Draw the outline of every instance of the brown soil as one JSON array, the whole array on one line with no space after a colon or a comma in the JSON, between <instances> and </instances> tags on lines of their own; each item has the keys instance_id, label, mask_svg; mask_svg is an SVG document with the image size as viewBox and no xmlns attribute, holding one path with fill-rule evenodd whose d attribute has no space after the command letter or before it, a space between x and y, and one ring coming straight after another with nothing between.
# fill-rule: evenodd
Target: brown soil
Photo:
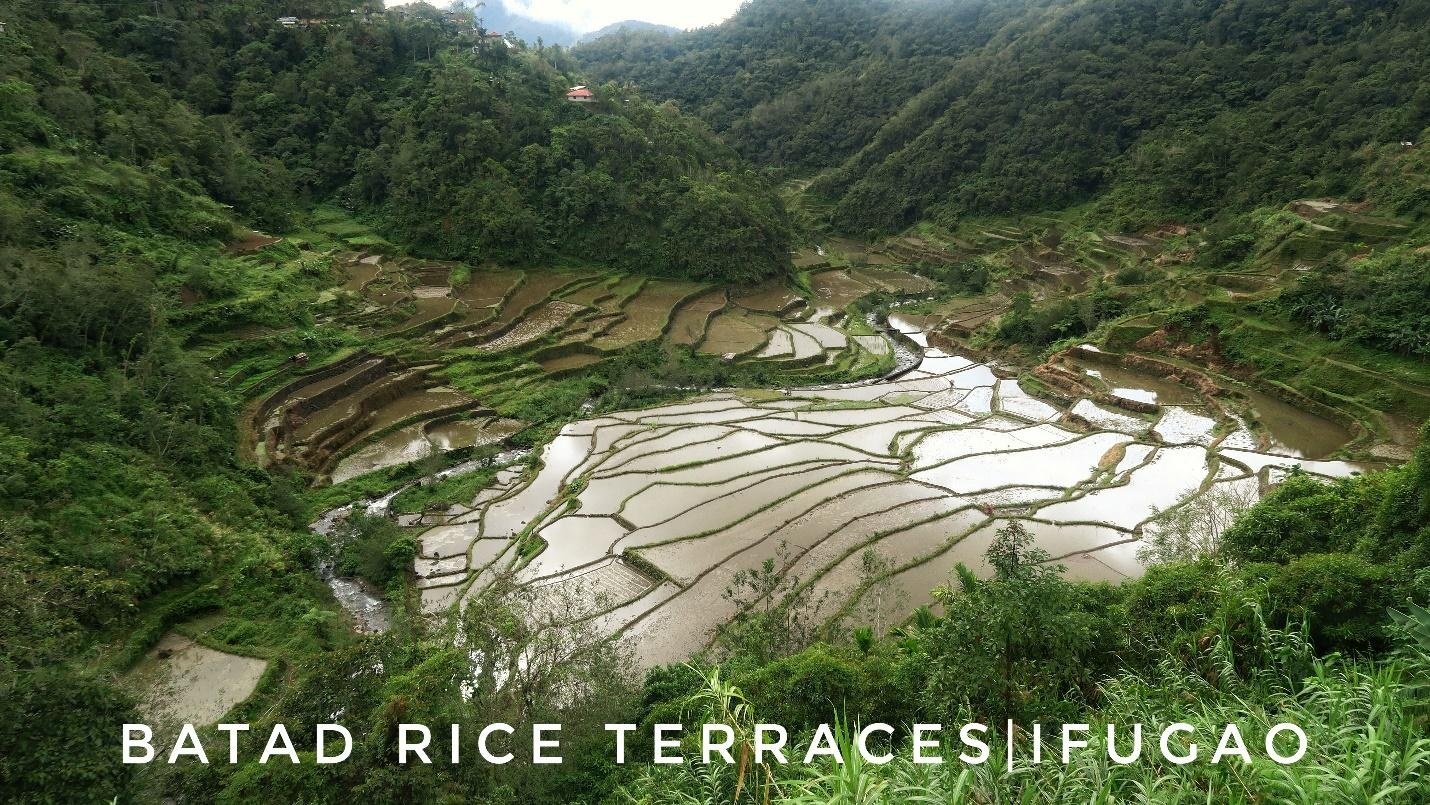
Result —
<instances>
[{"instance_id":1,"label":"brown soil","mask_svg":"<svg viewBox=\"0 0 1430 805\"><path fill-rule=\"evenodd\" d=\"M281 242L282 238L274 237L255 232L251 232L228 244L227 251L232 254L244 254L257 251L267 246Z\"/></svg>"}]
</instances>

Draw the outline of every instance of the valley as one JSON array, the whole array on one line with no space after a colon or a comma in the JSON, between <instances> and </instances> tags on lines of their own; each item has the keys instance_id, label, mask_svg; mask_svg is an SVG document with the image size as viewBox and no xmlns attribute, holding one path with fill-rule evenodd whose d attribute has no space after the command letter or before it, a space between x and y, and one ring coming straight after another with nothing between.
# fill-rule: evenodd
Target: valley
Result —
<instances>
[{"instance_id":1,"label":"valley","mask_svg":"<svg viewBox=\"0 0 1430 805\"><path fill-rule=\"evenodd\" d=\"M629 20L577 42L521 35L534 6L318 0L13 0L0 23L0 801L26 802L590 802L653 805L849 802L1423 802L1430 755L1422 698L1430 673L1430 106L1418 56L1430 49L1427 0L1317 4L1240 0L750 0L719 25L683 32ZM1111 725L1186 723L1200 737L1238 723L1252 745L1293 721L1308 738L1300 761L1111 762ZM544 764L516 744L510 764L402 763L402 724L451 725L453 754L498 721L519 731L561 723L564 764ZM164 747L186 721L208 747L229 744L218 724L245 724L233 763L120 763L121 726L146 722ZM768 723L802 746L822 729L847 758L863 725L888 724L889 763L767 763L756 748ZM918 724L992 724L987 763L916 764ZM700 722L729 725L738 763L655 763L661 725L682 723L688 755ZM1088 743L1061 763L1023 763L1059 727L1083 729ZM342 763L317 763L319 724L350 728L353 750ZM612 760L609 725L631 725L627 764ZM265 764L261 737L286 730L296 745Z\"/></svg>"},{"instance_id":2,"label":"valley","mask_svg":"<svg viewBox=\"0 0 1430 805\"><path fill-rule=\"evenodd\" d=\"M329 502L364 497L356 506L389 518L415 541L414 596L426 616L442 616L501 582L583 606L570 619L629 642L641 666L654 667L706 650L733 609L725 595L737 573L771 566L779 580L765 600L821 601L829 628L898 621L962 564L987 573L983 552L999 526L1018 519L1071 578L1112 582L1140 575L1143 533L1209 492L1234 488L1253 500L1294 470L1328 478L1347 477L1406 458L1414 446L1397 420L1422 416L1430 396L1423 365L1389 364L1403 383L1392 406L1302 381L1314 366L1271 376L1180 340L1168 314L1140 306L1191 303L1230 316L1297 278L1299 256L1344 244L1325 223L1335 204L1298 202L1287 207L1305 223L1236 273L1205 272L1194 265L1199 233L1180 227L1135 234L1065 230L1055 222L983 223L955 232L924 230L871 244L822 235L796 256L794 281L750 287L704 285L577 269L538 272L417 260L332 242L302 245L331 264L338 286L317 293L316 329L339 348L296 362L283 351L212 359L230 383L252 398L241 423L253 461L310 473ZM1124 314L1094 325L1086 340L1032 354L987 338L1020 295L1039 305L1098 285L1133 300ZM564 412L531 410L569 386L591 393L590 377L637 347L643 373L621 379L653 400L588 397ZM974 266L988 275L980 291L950 287L936 278ZM391 503L415 484L436 489L419 510ZM1360 212L1347 224L1393 233L1406 225ZM321 521L328 536L355 505L345 502ZM714 391L690 383L700 371L715 372ZM475 472L490 481L477 489L461 480ZM1257 322L1258 338L1275 338L1275 328Z\"/></svg>"}]
</instances>

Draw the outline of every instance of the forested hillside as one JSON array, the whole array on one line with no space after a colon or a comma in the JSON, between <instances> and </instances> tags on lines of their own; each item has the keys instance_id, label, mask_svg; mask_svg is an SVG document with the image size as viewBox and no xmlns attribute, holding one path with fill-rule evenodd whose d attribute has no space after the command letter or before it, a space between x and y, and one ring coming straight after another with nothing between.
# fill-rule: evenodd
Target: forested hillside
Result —
<instances>
[{"instance_id":1,"label":"forested hillside","mask_svg":"<svg viewBox=\"0 0 1430 805\"><path fill-rule=\"evenodd\" d=\"M653 31L667 33L677 33L681 30L672 26L647 22L635 19L618 21L581 35L579 42L586 43L622 31Z\"/></svg>"},{"instance_id":2,"label":"forested hillside","mask_svg":"<svg viewBox=\"0 0 1430 805\"><path fill-rule=\"evenodd\" d=\"M206 5L136 3L18 3L0 47L4 56L5 144L21 162L41 148L194 181L189 189L230 205L259 226L282 229L291 215L313 201L332 199L367 215L391 239L429 257L533 263L571 257L659 274L728 279L768 275L787 265L788 231L780 204L763 183L696 122L627 93L600 93L596 104L569 104L563 94L575 80L563 52L475 35L471 16L451 15L418 4L402 14L351 14L348 3L317 2L299 10L286 3L239 0ZM283 27L276 19L292 11L315 23Z\"/></svg>"},{"instance_id":3,"label":"forested hillside","mask_svg":"<svg viewBox=\"0 0 1430 805\"><path fill-rule=\"evenodd\" d=\"M304 656L342 641L313 569L317 553L293 479L238 462L234 425L240 402L218 384L188 342L202 329L311 326L315 289L332 284L325 260L238 260L223 246L254 227L280 234L304 224L316 202L342 204L398 246L422 255L527 263L573 259L650 273L725 279L762 277L788 266L788 229L777 197L697 122L628 93L602 93L599 103L580 108L563 100L573 79L563 53L496 41L477 46L467 27L426 6L403 15L352 13L350 2L19 2L0 9L0 460L0 782L0 800L108 800L130 774L113 761L113 725L137 717L116 680L172 623L223 607L227 640L261 656ZM287 27L276 20L291 12L327 22Z\"/></svg>"},{"instance_id":4,"label":"forested hillside","mask_svg":"<svg viewBox=\"0 0 1430 805\"><path fill-rule=\"evenodd\" d=\"M812 189L837 201L830 217L837 228L853 233L897 231L920 219L951 220L959 215L1058 208L1107 193L1111 209L1140 225L1172 217L1206 218L1218 211L1307 196L1364 194L1365 147L1419 140L1430 118L1430 94L1419 55L1430 49L1424 0L1376 3L1225 0L1072 2L1068 0L880 2L756 0L723 25L676 36L630 31L576 49L577 58L597 76L634 82L656 99L669 97L705 118L739 151L754 159L820 175ZM1424 207L1423 187L1411 198L1399 197L1400 211Z\"/></svg>"},{"instance_id":5,"label":"forested hillside","mask_svg":"<svg viewBox=\"0 0 1430 805\"><path fill-rule=\"evenodd\" d=\"M0 29L0 802L692 802L1425 801L1430 634L1430 157L1419 142L1430 119L1430 0L1373 3L1245 0L753 0L728 24L689 33L620 30L571 52L472 29L472 18L421 5L385 10L380 0L7 0ZM199 729L210 760L121 765L119 724L153 720L167 699L204 697L222 684L168 689L151 673L175 636L254 673ZM851 760L848 727L887 720L892 764L651 763L653 724L685 721L687 759L700 721L728 722L747 760L757 722L785 724L794 761L822 722ZM986 765L909 763L912 722L1091 724L1089 749L1070 764L1006 765L998 740ZM1205 759L1225 722L1244 724L1250 746L1281 720L1303 725L1312 745L1304 762L1155 763L1156 728L1192 721ZM503 767L476 760L482 724L563 723L562 765L535 764L528 743ZM399 723L433 724L433 759L444 760L445 724L462 724L463 763L402 763L397 753ZM1107 723L1146 723L1147 762L1114 765L1102 752ZM647 595L713 618L611 631ZM340 721L353 733L347 762L316 765L315 725ZM1137 545L1146 553L1084 583L1061 571ZM274 724L288 724L300 763L257 759ZM667 632L700 647L646 663L631 650ZM934 469L978 483L961 491L914 477L919 450ZM232 765L218 721L252 724ZM618 765L606 723L639 724ZM1092 514L1044 520L1039 507L1087 504ZM1276 439L1318 429L1328 446L1303 449ZM596 566L612 588L558 585ZM1051 554L1044 525L1085 534ZM790 534L804 536L812 574L785 552ZM779 559L728 552L748 536ZM931 593L928 606L904 606L902 585ZM593 103L566 101L571 85L590 82ZM1151 509L1143 482L1178 502ZM362 619L357 588L386 620Z\"/></svg>"}]
</instances>

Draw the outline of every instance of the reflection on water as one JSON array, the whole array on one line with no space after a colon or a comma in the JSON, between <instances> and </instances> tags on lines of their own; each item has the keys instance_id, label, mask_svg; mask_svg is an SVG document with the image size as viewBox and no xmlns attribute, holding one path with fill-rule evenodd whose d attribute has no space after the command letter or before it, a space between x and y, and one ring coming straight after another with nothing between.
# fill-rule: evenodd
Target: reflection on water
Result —
<instances>
[{"instance_id":1,"label":"reflection on water","mask_svg":"<svg viewBox=\"0 0 1430 805\"><path fill-rule=\"evenodd\" d=\"M1087 399L1048 403L1019 384L1015 368L975 361L927 334L931 319L897 312L886 321L870 313L871 349L888 344L897 366L889 376L861 383L743 393L717 392L689 401L586 418L565 426L527 473L511 473L475 499L423 521L442 524L423 541L426 565L419 565L425 610L435 613L482 590L505 568L523 582L556 588L581 577L617 592L601 628L635 637L642 663L687 658L731 612L722 594L733 573L774 559L842 602L874 595L903 611L929 599L929 588L961 561L977 568L996 529L1015 518L1027 523L1041 545L1066 561L1074 577L1116 580L1141 572L1134 549L1154 506L1165 509L1215 480L1269 467L1300 466L1330 476L1346 469L1337 463L1298 460L1332 453L1350 437L1342 428L1265 395L1250 396L1260 420L1287 456L1232 450L1217 438L1234 426L1192 389L1164 378L1093 359L1078 366L1120 396L1160 406L1157 416L1099 407ZM873 274L817 273L818 323L782 321L772 314L786 304L783 289L741 298L764 314L733 306L716 316L706 335L704 317L725 301L717 294L685 307L679 327L706 351L811 356L843 345L845 334L829 325L835 301ZM323 567L324 578L363 630L387 629L390 613L376 593ZM417 433L446 448L482 437L475 422L454 422ZM875 550L889 563L873 582L860 586L864 548ZM542 365L550 372L590 360L575 354ZM1067 425L1062 415L1075 406L1091 428ZM632 319L633 332L644 332L656 319ZM392 496L366 506L384 513ZM659 582L664 574L680 583L677 590Z\"/></svg>"},{"instance_id":2,"label":"reflection on water","mask_svg":"<svg viewBox=\"0 0 1430 805\"><path fill-rule=\"evenodd\" d=\"M1339 424L1298 408L1274 396L1247 388L1244 392L1256 412L1258 421L1265 427L1273 442L1271 452L1297 457L1320 459L1330 455L1350 441L1351 433Z\"/></svg>"},{"instance_id":3,"label":"reflection on water","mask_svg":"<svg viewBox=\"0 0 1430 805\"><path fill-rule=\"evenodd\" d=\"M1327 457L1347 444L1352 439L1352 433L1340 424L1300 408L1268 393L1237 386L1236 391L1245 396L1271 440L1270 452L1297 458L1319 459ZM1097 378L1109 388L1114 395L1125 399L1165 406L1197 405L1202 401L1192 389L1170 380L1111 363L1074 361L1075 365L1090 377Z\"/></svg>"},{"instance_id":4,"label":"reflection on water","mask_svg":"<svg viewBox=\"0 0 1430 805\"><path fill-rule=\"evenodd\" d=\"M1090 363L1074 361L1077 366L1089 376L1101 380L1115 396L1140 402L1161 405L1179 405L1196 404L1201 401L1192 389L1170 380L1109 363Z\"/></svg>"}]
</instances>

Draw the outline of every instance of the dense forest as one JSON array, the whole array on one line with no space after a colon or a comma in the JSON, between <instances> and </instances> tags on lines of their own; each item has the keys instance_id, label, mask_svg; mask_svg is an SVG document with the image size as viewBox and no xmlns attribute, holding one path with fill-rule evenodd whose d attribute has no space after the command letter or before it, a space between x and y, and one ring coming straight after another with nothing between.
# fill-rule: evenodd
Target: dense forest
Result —
<instances>
[{"instance_id":1,"label":"dense forest","mask_svg":"<svg viewBox=\"0 0 1430 805\"><path fill-rule=\"evenodd\" d=\"M747 158L817 177L813 189L836 202L830 219L840 231L888 234L925 217L948 222L964 214L1055 209L1102 195L1111 210L1141 226L1170 218L1206 219L1221 211L1305 196L1365 194L1366 147L1418 140L1430 120L1430 91L1419 56L1430 47L1423 21L1430 13L1425 2L1336 3L1200 0L1172 3L1130 0L1089 3L1060 0L884 2L756 0L723 25L676 35L632 30L579 47L574 54L596 76L635 83L655 99L670 98L704 118ZM1424 211L1423 187L1411 198L1399 198L1401 211Z\"/></svg>"},{"instance_id":2,"label":"dense forest","mask_svg":"<svg viewBox=\"0 0 1430 805\"><path fill-rule=\"evenodd\" d=\"M199 334L313 324L312 300L336 275L288 242L245 262L224 246L252 231L302 232L319 204L342 210L412 256L537 267L570 263L721 283L785 278L801 227L772 184L780 176L817 177L809 193L833 201L826 224L856 235L897 231L922 220L1093 203L1127 225L1237 213L1208 230L1200 261L1234 267L1299 223L1243 211L1305 195L1363 195L1420 226L1430 205L1424 158L1400 152L1430 124L1425 3L992 0L749 2L729 24L684 34L623 29L570 52L529 42L498 43L430 6L380 15L380 2L10 0L0 35L0 800L20 802L610 802L1207 801L1230 789L1272 801L1425 802L1430 750L1424 694L1430 671L1430 428L1411 461L1329 484L1296 473L1221 531L1226 512L1196 509L1159 526L1147 576L1119 585L1067 582L1017 525L998 534L987 579L957 568L935 599L889 629L827 627L810 602L758 573L736 576L728 595L748 605L703 655L638 676L621 646L594 640L573 657L537 628L519 591L496 589L441 624L403 608L384 635L354 635L314 570L330 547L307 526L322 507L303 477L241 461L235 422L244 403L193 347ZM1074 765L982 765L650 765L654 723L726 721L747 751L757 722L779 722L804 746L818 723L835 722L846 757L855 725L887 720L901 752L913 721L1015 720L1090 724L1096 750L1108 722L1164 723L1175 712L1207 732L1223 724L1301 723L1314 749L1302 765L1112 764L1097 750ZM227 764L119 765L117 724L143 720L123 676L175 625L209 617L228 646L270 660L259 690L227 720L288 725L305 763ZM1413 362L1430 356L1425 249L1401 245L1352 261L1337 251L1255 312L1292 321L1305 333ZM564 723L564 764L536 766L522 750L510 766L397 764L397 723L464 724L467 741L493 721ZM1098 286L1095 309L1023 300L987 337L1036 353L1138 304L1134 296ZM402 587L414 546L383 521L360 521L341 567ZM356 740L346 764L313 765L313 726L341 716ZM1218 327L1219 307L1180 312L1182 331L1252 352ZM949 288L979 291L990 283L984 263L941 267ZM615 765L605 723L634 723L630 765ZM471 676L474 652L521 671L502 683ZM603 81L591 106L563 100L585 71ZM193 298L234 302L222 311L191 307ZM289 13L326 24L282 26Z\"/></svg>"},{"instance_id":3,"label":"dense forest","mask_svg":"<svg viewBox=\"0 0 1430 805\"><path fill-rule=\"evenodd\" d=\"M9 801L109 798L131 774L114 763L111 725L136 715L111 673L131 664L171 623L223 606L239 640L280 645L300 656L331 648L336 634L312 568L317 554L294 480L237 462L234 428L238 404L183 345L200 321L179 322L184 297L251 299L225 327L312 321L294 294L330 282L322 265L307 266L296 277L239 266L221 248L250 226L288 232L317 201L339 203L397 242L428 256L523 263L574 259L658 274L752 280L788 266L788 224L778 197L697 121L613 88L587 109L566 102L570 64L561 51L505 42L478 44L467 23L425 6L401 15L353 13L349 2L50 2L23 0L5 4L0 45L0 602L0 797ZM294 12L328 24L286 27L277 18Z\"/></svg>"},{"instance_id":4,"label":"dense forest","mask_svg":"<svg viewBox=\"0 0 1430 805\"><path fill-rule=\"evenodd\" d=\"M293 8L282 2L175 4L155 17L153 3L24 3L18 4L4 41L5 146L22 166L44 149L191 181L186 190L228 204L260 226L283 229L292 213L316 200L333 200L372 216L379 229L428 257L534 263L570 258L664 274L719 279L750 279L776 272L787 263L789 232L782 206L766 184L694 120L613 89L590 106L566 103L570 64L564 52L475 35L470 16L451 16L424 5L400 15L349 14L349 3L313 3L302 11L327 24L285 27L275 21Z\"/></svg>"}]
</instances>

